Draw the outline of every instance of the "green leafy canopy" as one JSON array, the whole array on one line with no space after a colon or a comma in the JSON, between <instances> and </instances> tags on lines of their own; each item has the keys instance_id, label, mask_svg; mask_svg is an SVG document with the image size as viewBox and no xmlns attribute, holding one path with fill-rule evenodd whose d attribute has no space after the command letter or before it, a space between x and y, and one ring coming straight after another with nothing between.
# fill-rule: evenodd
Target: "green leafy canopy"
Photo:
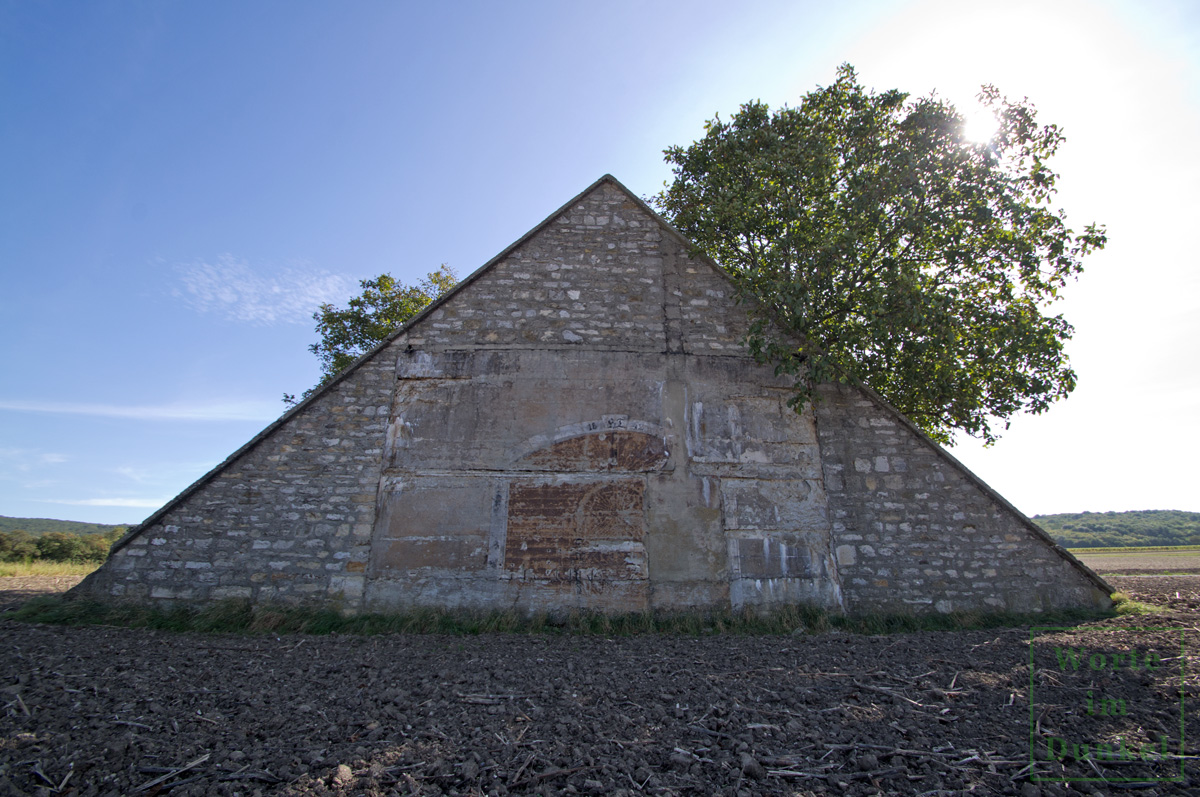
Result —
<instances>
[{"instance_id":1,"label":"green leafy canopy","mask_svg":"<svg viewBox=\"0 0 1200 797\"><path fill-rule=\"evenodd\" d=\"M360 281L361 294L350 299L347 308L339 308L330 303L322 304L313 316L320 340L308 348L319 358L323 374L318 384L304 393L305 398L330 381L431 303L450 291L458 283L453 269L443 264L416 285L408 286L386 273L375 278ZM283 401L290 406L296 403L294 395L284 393Z\"/></svg>"},{"instance_id":2,"label":"green leafy canopy","mask_svg":"<svg viewBox=\"0 0 1200 797\"><path fill-rule=\"evenodd\" d=\"M998 419L1006 426L1016 412L1040 413L1075 388L1076 379L1063 347L1074 329L1061 316L1045 313L1067 281L1082 272L1081 258L1106 244L1105 229L1091 224L1079 235L1066 226L1064 213L1051 207L1057 176L1046 164L1064 139L1057 125L1039 126L1029 101L1010 102L990 86L983 87L979 101L997 117L998 129L989 143L973 143L964 136L965 120L951 104L935 96L913 100L898 90L876 93L862 88L852 67L843 64L834 83L805 95L799 106L773 111L759 101L747 103L726 123L719 116L706 124L706 136L689 146L665 150L675 178L653 201L671 222L733 276L754 320L746 342L757 358L796 378L793 405L799 409L813 398L816 383L856 377L877 391L934 439L947 445L956 429L994 442Z\"/></svg>"}]
</instances>

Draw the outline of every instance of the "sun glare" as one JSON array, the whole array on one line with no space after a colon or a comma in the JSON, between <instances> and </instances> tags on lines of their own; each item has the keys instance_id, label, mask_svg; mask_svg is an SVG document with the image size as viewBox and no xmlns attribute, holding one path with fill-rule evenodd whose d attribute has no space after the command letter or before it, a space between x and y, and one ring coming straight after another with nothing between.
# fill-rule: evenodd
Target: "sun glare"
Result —
<instances>
[{"instance_id":1,"label":"sun glare","mask_svg":"<svg viewBox=\"0 0 1200 797\"><path fill-rule=\"evenodd\" d=\"M981 109L965 117L964 135L967 140L976 143L985 143L991 140L998 128L998 122L992 113L986 110Z\"/></svg>"}]
</instances>

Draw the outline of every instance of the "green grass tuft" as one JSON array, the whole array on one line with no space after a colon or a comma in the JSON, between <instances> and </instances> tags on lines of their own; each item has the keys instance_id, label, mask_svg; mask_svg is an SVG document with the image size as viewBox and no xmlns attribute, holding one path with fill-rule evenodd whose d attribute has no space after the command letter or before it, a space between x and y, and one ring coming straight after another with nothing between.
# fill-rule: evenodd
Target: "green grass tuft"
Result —
<instances>
[{"instance_id":1,"label":"green grass tuft","mask_svg":"<svg viewBox=\"0 0 1200 797\"><path fill-rule=\"evenodd\" d=\"M1167 608L1135 600L1125 592L1115 592L1111 597L1114 603L1114 610L1118 616L1150 614L1164 612Z\"/></svg>"}]
</instances>

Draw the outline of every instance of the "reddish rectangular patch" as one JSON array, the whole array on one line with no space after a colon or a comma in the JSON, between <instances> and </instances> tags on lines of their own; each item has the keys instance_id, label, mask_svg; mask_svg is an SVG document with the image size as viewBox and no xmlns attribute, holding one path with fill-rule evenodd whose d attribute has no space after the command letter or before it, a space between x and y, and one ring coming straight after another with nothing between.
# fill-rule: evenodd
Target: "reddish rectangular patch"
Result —
<instances>
[{"instance_id":1,"label":"reddish rectangular patch","mask_svg":"<svg viewBox=\"0 0 1200 797\"><path fill-rule=\"evenodd\" d=\"M505 568L535 578L574 581L585 579L592 581L646 579L646 571L643 541L646 530L644 506L644 483L640 478L581 482L554 483L538 480L523 480L512 483L509 491Z\"/></svg>"}]
</instances>

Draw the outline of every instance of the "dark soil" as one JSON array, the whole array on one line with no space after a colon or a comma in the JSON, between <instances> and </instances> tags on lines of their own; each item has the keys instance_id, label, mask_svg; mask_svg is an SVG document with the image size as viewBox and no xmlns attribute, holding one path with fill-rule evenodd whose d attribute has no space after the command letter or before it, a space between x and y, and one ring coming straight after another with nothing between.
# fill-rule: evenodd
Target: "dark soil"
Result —
<instances>
[{"instance_id":1,"label":"dark soil","mask_svg":"<svg viewBox=\"0 0 1200 797\"><path fill-rule=\"evenodd\" d=\"M28 576L24 577L0 577L0 612L16 608L31 598L63 593L83 580L83 576Z\"/></svg>"},{"instance_id":2,"label":"dark soil","mask_svg":"<svg viewBox=\"0 0 1200 797\"><path fill-rule=\"evenodd\" d=\"M1111 619L1031 638L1029 629L921 633L874 637L839 634L745 637L396 636L361 637L196 635L104 627L52 627L0 620L0 794L89 795L656 794L1107 794L1118 786L1146 785L1128 793L1151 795L1197 793L1200 772L1192 760L1083 760L1088 749L1069 745L1120 738L1128 750L1181 752L1180 652L1200 648L1200 576L1113 577L1116 587L1169 609L1166 613ZM1187 674L1181 712L1189 756L1200 733L1198 676ZM0 593L0 606L19 601ZM1034 783L1030 777L1071 780Z\"/></svg>"}]
</instances>

